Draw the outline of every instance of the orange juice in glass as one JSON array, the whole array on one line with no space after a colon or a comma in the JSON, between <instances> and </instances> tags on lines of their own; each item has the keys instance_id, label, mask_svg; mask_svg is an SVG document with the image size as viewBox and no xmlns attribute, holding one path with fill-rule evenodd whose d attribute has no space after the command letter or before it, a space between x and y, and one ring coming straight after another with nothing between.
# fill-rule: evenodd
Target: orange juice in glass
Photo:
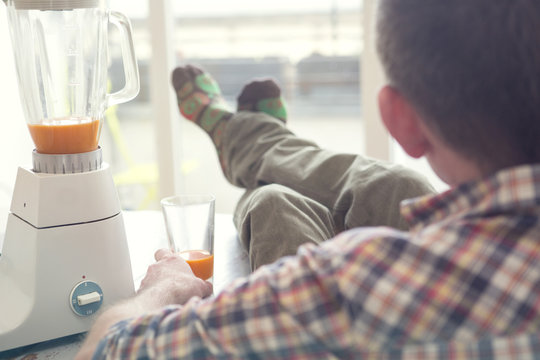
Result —
<instances>
[{"instance_id":1,"label":"orange juice in glass","mask_svg":"<svg viewBox=\"0 0 540 360\"><path fill-rule=\"evenodd\" d=\"M214 241L214 230L215 198L211 195L178 195L162 199L161 203L170 247L173 252L177 252L190 266L195 276L205 280L212 280L214 269L214 253L213 249Z\"/></svg>"},{"instance_id":2,"label":"orange juice in glass","mask_svg":"<svg viewBox=\"0 0 540 360\"><path fill-rule=\"evenodd\" d=\"M213 277L214 259L214 255L206 250L186 250L178 253L189 265L193 271L194 275L204 280L207 280Z\"/></svg>"}]
</instances>

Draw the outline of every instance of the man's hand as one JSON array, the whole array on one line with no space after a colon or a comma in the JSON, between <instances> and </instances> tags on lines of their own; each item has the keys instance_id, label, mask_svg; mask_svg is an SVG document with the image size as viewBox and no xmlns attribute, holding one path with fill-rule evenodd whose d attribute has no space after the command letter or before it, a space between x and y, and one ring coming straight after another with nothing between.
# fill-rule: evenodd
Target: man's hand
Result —
<instances>
[{"instance_id":1,"label":"man's hand","mask_svg":"<svg viewBox=\"0 0 540 360\"><path fill-rule=\"evenodd\" d=\"M135 297L112 307L106 311L97 319L80 351L77 355L77 359L90 359L98 343L112 325L122 320L138 316L170 304L185 304L193 295L203 298L212 294L212 284L195 277L189 265L178 255L166 249L160 249L155 254L156 263L150 265L147 272Z\"/></svg>"},{"instance_id":2,"label":"man's hand","mask_svg":"<svg viewBox=\"0 0 540 360\"><path fill-rule=\"evenodd\" d=\"M161 306L172 304L183 304L193 296L206 297L212 294L212 284L195 277L191 269L185 260L178 255L173 253L167 249L160 249L155 254L156 263L150 265L138 291L138 294L142 295L147 292L151 292L155 296L162 297L163 304Z\"/></svg>"}]
</instances>

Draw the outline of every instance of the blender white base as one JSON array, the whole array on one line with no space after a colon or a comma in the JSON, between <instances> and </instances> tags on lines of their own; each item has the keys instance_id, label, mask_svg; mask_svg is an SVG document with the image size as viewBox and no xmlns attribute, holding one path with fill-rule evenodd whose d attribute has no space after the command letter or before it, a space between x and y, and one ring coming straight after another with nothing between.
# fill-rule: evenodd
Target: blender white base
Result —
<instances>
[{"instance_id":1,"label":"blender white base","mask_svg":"<svg viewBox=\"0 0 540 360\"><path fill-rule=\"evenodd\" d=\"M13 213L9 214L4 243L0 260L0 351L86 331L90 328L96 316L79 316L72 310L70 294L76 285L83 281L91 281L98 284L103 292L101 309L107 305L134 294L133 276L122 215L118 212L100 219L67 225L37 228ZM64 199L67 191L88 192L84 174L93 178L97 176L110 177L110 173L107 166L97 172L69 175L53 175L57 177L71 177L58 182ZM107 186L96 190L95 201L118 201L115 188ZM81 208L100 205L79 203L80 197L74 196L74 203L58 205ZM40 203L35 198L26 200L27 205ZM15 194L25 193L19 189L14 192L14 202L21 200L16 198ZM74 180L70 188L65 188L65 181ZM50 195L51 188L40 188L40 192L45 191ZM50 178L41 174L33 174L38 178ZM50 203L48 211L54 211ZM102 206L110 210L113 206ZM27 172L24 176L30 176Z\"/></svg>"}]
</instances>

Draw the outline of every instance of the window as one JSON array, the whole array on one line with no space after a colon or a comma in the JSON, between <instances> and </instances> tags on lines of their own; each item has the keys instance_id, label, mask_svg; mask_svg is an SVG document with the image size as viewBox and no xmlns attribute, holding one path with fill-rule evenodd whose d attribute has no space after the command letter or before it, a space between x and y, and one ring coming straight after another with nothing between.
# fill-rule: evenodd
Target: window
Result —
<instances>
[{"instance_id":1,"label":"window","mask_svg":"<svg viewBox=\"0 0 540 360\"><path fill-rule=\"evenodd\" d=\"M215 193L217 212L232 212L242 190L231 186L221 173L213 146L202 130L181 118L172 99L170 112L159 112L169 104L160 100L172 94L170 73L176 64L193 63L202 66L216 78L226 99L233 107L242 86L255 77L272 77L280 84L289 108L289 127L300 136L313 140L323 147L346 152L371 154L369 141L383 144L383 150L390 147L389 153L382 156L414 168L428 176L439 190L446 187L431 171L424 160L413 160L404 155L397 144L388 141L380 128L374 132L368 121L380 127L373 93L381 80L373 57L367 58L364 46L364 24L369 22L373 3L360 0L323 0L315 2L307 0L277 0L262 3L245 0L205 0L196 2L185 0L153 0L150 10L148 0L111 0L110 8L126 13L131 19L141 78L141 92L135 100L119 106L111 116L112 121L103 129L102 140L106 160L111 162L123 207L127 209L158 209L160 197L176 192L201 193ZM123 82L119 49L114 47L114 35L111 39L111 83L119 88ZM164 124L172 129L172 145L168 147L162 138ZM151 70L157 60L159 69L167 72L158 82ZM168 50L171 54L170 68L163 69L163 57ZM157 49L156 40L167 39L165 50ZM174 177L174 186L162 186L166 177ZM153 17L148 13L161 6L163 13ZM173 152L164 165L159 156ZM163 20L170 20L170 35L165 37L167 27ZM361 105L362 91L371 103ZM366 76L370 89L361 90L366 86ZM366 132L370 132L368 140L364 138Z\"/></svg>"},{"instance_id":2,"label":"window","mask_svg":"<svg viewBox=\"0 0 540 360\"><path fill-rule=\"evenodd\" d=\"M216 78L227 101L233 106L243 85L255 77L272 77L280 84L289 108L289 127L300 136L314 140L322 146L340 151L363 152L360 95L360 77L362 45L362 0L291 1L277 0L266 3L238 0L227 1L209 0L197 2L178 0L173 2L173 36L169 45L173 51L175 64L192 63L202 66ZM149 172L156 171L155 118L151 104L151 75L152 48L148 16L149 9L147 1L111 0L111 8L125 13L131 19L141 78L141 92L134 101L119 106L116 110L120 131L105 125L101 142L107 142L108 159L113 165L122 203L125 208L158 208L159 197ZM221 173L213 146L202 130L184 120L176 112L174 121L180 124L176 140L181 152L179 171L182 185L180 191L194 193L211 192L215 194L217 212L231 212L242 190L229 185ZM123 83L118 49L111 52L111 78L114 86L119 87Z\"/></svg>"}]
</instances>

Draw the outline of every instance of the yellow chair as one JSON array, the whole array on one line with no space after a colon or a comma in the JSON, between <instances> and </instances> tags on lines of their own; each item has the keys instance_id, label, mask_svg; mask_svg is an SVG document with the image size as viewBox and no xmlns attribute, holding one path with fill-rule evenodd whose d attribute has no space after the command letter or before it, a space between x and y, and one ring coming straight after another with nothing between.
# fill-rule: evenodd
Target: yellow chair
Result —
<instances>
[{"instance_id":1,"label":"yellow chair","mask_svg":"<svg viewBox=\"0 0 540 360\"><path fill-rule=\"evenodd\" d=\"M146 191L145 195L138 205L136 206L136 210L140 210L147 209L151 203L157 201L158 185L159 173L157 163L145 163L139 164L135 162L123 137L122 134L117 113L117 106L111 106L105 113L105 120L113 140L122 158L127 166L127 170L114 174L113 179L117 187L128 186L141 185L145 187Z\"/></svg>"}]
</instances>

